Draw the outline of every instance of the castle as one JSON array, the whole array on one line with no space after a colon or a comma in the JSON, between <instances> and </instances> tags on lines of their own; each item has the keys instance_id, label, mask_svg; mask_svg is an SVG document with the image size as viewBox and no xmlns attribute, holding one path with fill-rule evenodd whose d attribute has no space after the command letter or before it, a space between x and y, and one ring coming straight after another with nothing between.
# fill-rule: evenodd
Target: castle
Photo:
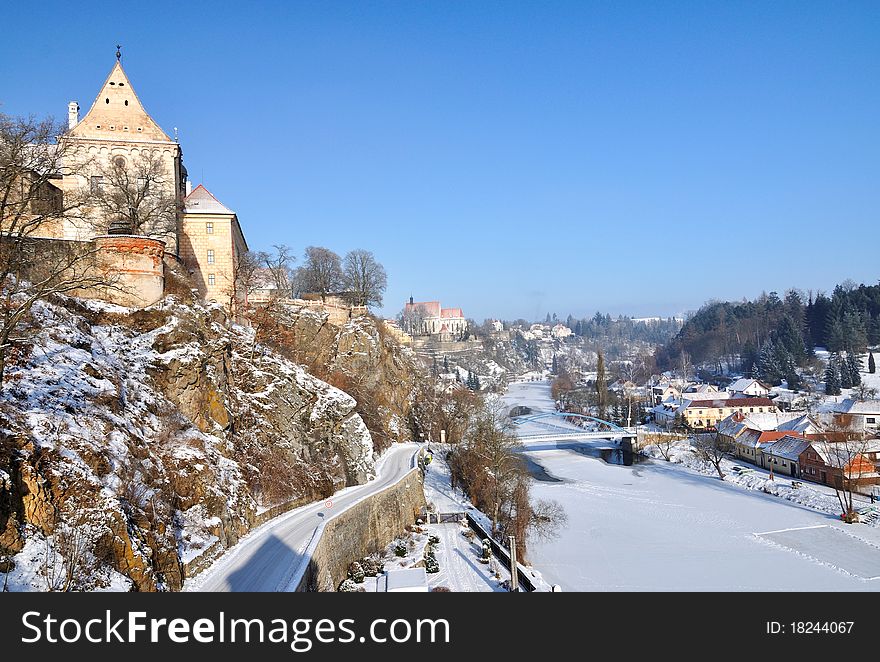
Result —
<instances>
[{"instance_id":1,"label":"castle","mask_svg":"<svg viewBox=\"0 0 880 662\"><path fill-rule=\"evenodd\" d=\"M40 226L34 237L95 243L103 261L121 277L125 292L106 293L99 297L130 306L148 306L162 297L165 265L171 260L183 265L192 277L202 298L219 303L231 310L247 295L237 282L238 260L249 249L236 214L213 196L202 184L192 190L179 142L167 135L146 111L123 68L118 48L116 61L88 112L80 119L80 106L75 100L68 103L68 131L56 141L63 165L52 181L57 196L87 200L77 214L69 214Z\"/></svg>"}]
</instances>

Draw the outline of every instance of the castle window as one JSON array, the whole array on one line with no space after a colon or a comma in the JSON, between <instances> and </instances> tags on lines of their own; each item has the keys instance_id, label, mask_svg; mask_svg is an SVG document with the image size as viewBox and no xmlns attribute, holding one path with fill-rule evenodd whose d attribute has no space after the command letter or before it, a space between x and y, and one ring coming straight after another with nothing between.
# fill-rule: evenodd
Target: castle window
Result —
<instances>
[{"instance_id":1,"label":"castle window","mask_svg":"<svg viewBox=\"0 0 880 662\"><path fill-rule=\"evenodd\" d=\"M97 125L96 126L97 129L101 129L101 125L99 124Z\"/></svg>"},{"instance_id":2,"label":"castle window","mask_svg":"<svg viewBox=\"0 0 880 662\"><path fill-rule=\"evenodd\" d=\"M90 181L91 193L94 194L98 194L102 192L103 188L103 176L92 176Z\"/></svg>"},{"instance_id":3,"label":"castle window","mask_svg":"<svg viewBox=\"0 0 880 662\"><path fill-rule=\"evenodd\" d=\"M142 127L138 127L137 130L138 132L142 132Z\"/></svg>"},{"instance_id":4,"label":"castle window","mask_svg":"<svg viewBox=\"0 0 880 662\"><path fill-rule=\"evenodd\" d=\"M216 281L215 276L215 274L209 274L208 277L208 285L210 286L214 286Z\"/></svg>"},{"instance_id":5,"label":"castle window","mask_svg":"<svg viewBox=\"0 0 880 662\"><path fill-rule=\"evenodd\" d=\"M213 222L207 222L206 225L206 233L209 234L213 234L214 230L214 226Z\"/></svg>"},{"instance_id":6,"label":"castle window","mask_svg":"<svg viewBox=\"0 0 880 662\"><path fill-rule=\"evenodd\" d=\"M127 99L124 101L124 105L127 106L129 105L129 101Z\"/></svg>"},{"instance_id":7,"label":"castle window","mask_svg":"<svg viewBox=\"0 0 880 662\"><path fill-rule=\"evenodd\" d=\"M122 87L124 86L124 83L119 83L119 86Z\"/></svg>"},{"instance_id":8,"label":"castle window","mask_svg":"<svg viewBox=\"0 0 880 662\"><path fill-rule=\"evenodd\" d=\"M111 86L115 85L115 82L111 82L109 83Z\"/></svg>"},{"instance_id":9,"label":"castle window","mask_svg":"<svg viewBox=\"0 0 880 662\"><path fill-rule=\"evenodd\" d=\"M110 102L109 98L105 98L105 103L107 104L111 103Z\"/></svg>"},{"instance_id":10,"label":"castle window","mask_svg":"<svg viewBox=\"0 0 880 662\"><path fill-rule=\"evenodd\" d=\"M213 249L209 249L207 252L207 263L210 264L214 264L215 260L215 253Z\"/></svg>"}]
</instances>

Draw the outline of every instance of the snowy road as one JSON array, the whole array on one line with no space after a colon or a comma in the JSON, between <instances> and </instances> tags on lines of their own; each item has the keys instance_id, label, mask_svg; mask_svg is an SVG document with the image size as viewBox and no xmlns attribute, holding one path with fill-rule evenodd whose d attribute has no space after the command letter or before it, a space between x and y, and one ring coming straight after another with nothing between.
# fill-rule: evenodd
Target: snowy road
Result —
<instances>
[{"instance_id":1,"label":"snowy road","mask_svg":"<svg viewBox=\"0 0 880 662\"><path fill-rule=\"evenodd\" d=\"M272 592L293 590L295 577L304 559L304 553L318 526L327 518L331 518L365 497L380 491L398 481L411 470L415 453L418 448L416 444L402 444L391 449L383 456L377 467L377 478L364 485L344 489L334 495L331 500L318 502L293 510L270 521L250 533L202 573L185 584L184 590L208 592L238 591Z\"/></svg>"}]
</instances>

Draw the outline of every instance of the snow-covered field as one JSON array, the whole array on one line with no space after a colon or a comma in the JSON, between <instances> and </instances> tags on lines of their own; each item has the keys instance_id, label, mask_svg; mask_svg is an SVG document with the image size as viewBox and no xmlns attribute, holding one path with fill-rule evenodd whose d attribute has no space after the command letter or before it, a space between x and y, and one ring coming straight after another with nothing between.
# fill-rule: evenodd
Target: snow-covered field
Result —
<instances>
[{"instance_id":1,"label":"snow-covered field","mask_svg":"<svg viewBox=\"0 0 880 662\"><path fill-rule=\"evenodd\" d=\"M529 540L529 559L548 582L560 584L564 590L690 590L711 591L880 590L880 530L875 527L842 524L835 516L758 490L751 490L665 462L650 461L628 467L609 464L571 449L528 450L527 455L561 482L535 482L533 497L560 501L569 517L568 525L553 541ZM540 410L552 410L548 381L513 384L504 398L509 405L523 404Z\"/></svg>"}]
</instances>

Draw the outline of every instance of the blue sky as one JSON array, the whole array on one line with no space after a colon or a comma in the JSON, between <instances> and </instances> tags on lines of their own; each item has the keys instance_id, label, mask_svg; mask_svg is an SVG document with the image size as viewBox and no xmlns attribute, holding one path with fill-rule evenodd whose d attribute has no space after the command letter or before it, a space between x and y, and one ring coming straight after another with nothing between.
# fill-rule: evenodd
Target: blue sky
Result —
<instances>
[{"instance_id":1,"label":"blue sky","mask_svg":"<svg viewBox=\"0 0 880 662\"><path fill-rule=\"evenodd\" d=\"M0 45L0 112L64 117L71 98L87 110L113 63L116 42L122 43L125 69L145 107L168 133L177 126L190 175L238 212L251 247L324 245L342 254L355 247L372 250L390 273L384 313L395 314L409 295L462 307L468 316L514 318L604 312L667 316L694 309L709 298L735 299L790 287L827 289L847 278L874 284L878 280L880 202L880 2L417 2L323 2L14 3L3 11L9 26Z\"/></svg>"}]
</instances>

